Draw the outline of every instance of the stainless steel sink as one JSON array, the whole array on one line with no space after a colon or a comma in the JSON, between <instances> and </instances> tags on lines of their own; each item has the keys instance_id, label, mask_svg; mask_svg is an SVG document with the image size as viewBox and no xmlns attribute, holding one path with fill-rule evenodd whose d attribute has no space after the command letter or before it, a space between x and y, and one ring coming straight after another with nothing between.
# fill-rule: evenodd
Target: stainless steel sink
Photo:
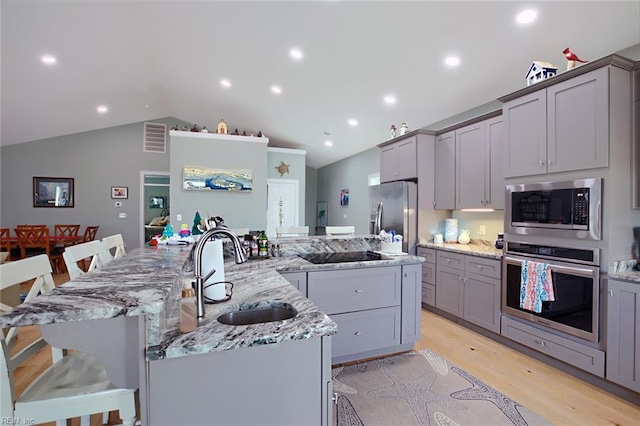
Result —
<instances>
[{"instance_id":1,"label":"stainless steel sink","mask_svg":"<svg viewBox=\"0 0 640 426\"><path fill-rule=\"evenodd\" d=\"M270 322L291 319L297 315L297 310L291 305L286 303L282 303L275 306L261 306L253 308L237 310L223 314L217 318L218 322L229 325L246 325Z\"/></svg>"}]
</instances>

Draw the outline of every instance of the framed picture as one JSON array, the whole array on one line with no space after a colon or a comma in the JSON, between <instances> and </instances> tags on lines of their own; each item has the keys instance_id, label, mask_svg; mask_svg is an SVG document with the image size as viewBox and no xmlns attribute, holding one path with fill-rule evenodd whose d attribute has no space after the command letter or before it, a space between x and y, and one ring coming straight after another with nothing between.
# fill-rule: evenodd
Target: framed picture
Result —
<instances>
[{"instance_id":1,"label":"framed picture","mask_svg":"<svg viewBox=\"0 0 640 426\"><path fill-rule=\"evenodd\" d=\"M349 204L349 189L342 189L340 193L340 205L343 206L348 206Z\"/></svg>"},{"instance_id":2,"label":"framed picture","mask_svg":"<svg viewBox=\"0 0 640 426\"><path fill-rule=\"evenodd\" d=\"M183 190L192 191L222 191L245 192L251 192L253 186L251 169L212 169L194 166L185 166L183 169Z\"/></svg>"},{"instance_id":3,"label":"framed picture","mask_svg":"<svg viewBox=\"0 0 640 426\"><path fill-rule=\"evenodd\" d=\"M111 189L111 198L114 199L128 199L128 187L112 186Z\"/></svg>"},{"instance_id":4,"label":"framed picture","mask_svg":"<svg viewBox=\"0 0 640 426\"><path fill-rule=\"evenodd\" d=\"M324 201L322 202L318 202L317 205L317 212L316 216L317 222L316 226L319 227L326 227L327 223L327 203L328 202Z\"/></svg>"},{"instance_id":5,"label":"framed picture","mask_svg":"<svg viewBox=\"0 0 640 426\"><path fill-rule=\"evenodd\" d=\"M162 196L151 196L149 199L149 208L154 209L162 209L166 208L166 197Z\"/></svg>"},{"instance_id":6,"label":"framed picture","mask_svg":"<svg viewBox=\"0 0 640 426\"><path fill-rule=\"evenodd\" d=\"M33 177L33 207L58 207L65 208L74 207L74 178L46 177Z\"/></svg>"}]
</instances>

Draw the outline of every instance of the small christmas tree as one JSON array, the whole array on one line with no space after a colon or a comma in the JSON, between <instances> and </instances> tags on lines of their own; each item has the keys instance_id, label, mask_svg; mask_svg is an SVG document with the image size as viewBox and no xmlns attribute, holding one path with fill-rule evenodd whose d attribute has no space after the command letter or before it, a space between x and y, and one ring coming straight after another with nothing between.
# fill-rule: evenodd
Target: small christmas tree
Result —
<instances>
[{"instance_id":1,"label":"small christmas tree","mask_svg":"<svg viewBox=\"0 0 640 426\"><path fill-rule=\"evenodd\" d=\"M198 227L200 225L201 221L201 217L198 211L197 211L194 218L192 230L191 231L192 235L198 235L202 234L202 233Z\"/></svg>"}]
</instances>

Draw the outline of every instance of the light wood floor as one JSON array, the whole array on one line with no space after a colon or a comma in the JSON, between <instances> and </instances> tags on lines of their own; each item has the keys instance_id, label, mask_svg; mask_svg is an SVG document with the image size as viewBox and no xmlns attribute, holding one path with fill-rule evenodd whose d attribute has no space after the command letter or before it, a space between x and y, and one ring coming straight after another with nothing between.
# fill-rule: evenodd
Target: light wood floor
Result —
<instances>
[{"instance_id":1,"label":"light wood floor","mask_svg":"<svg viewBox=\"0 0 640 426\"><path fill-rule=\"evenodd\" d=\"M416 345L416 349L427 348L443 356L451 363L463 369L556 425L610 425L631 426L640 424L640 407L599 389L583 381L502 345L428 311L422 310L422 338ZM22 392L30 380L51 363L50 352L43 350L16 371L16 392ZM23 327L19 340L25 341L39 334L36 327ZM66 274L54 276L57 286L68 279ZM101 415L93 415L90 424L96 426L101 424ZM118 424L116 416L112 413L109 424ZM75 418L71 425L79 425ZM478 424L483 424L480 418Z\"/></svg>"},{"instance_id":2,"label":"light wood floor","mask_svg":"<svg viewBox=\"0 0 640 426\"><path fill-rule=\"evenodd\" d=\"M626 401L563 372L478 334L433 313L423 310L422 317L422 338L416 345L416 349L427 348L443 356L451 363L461 368L556 425L612 425L631 426L640 424L640 407Z\"/></svg>"}]
</instances>

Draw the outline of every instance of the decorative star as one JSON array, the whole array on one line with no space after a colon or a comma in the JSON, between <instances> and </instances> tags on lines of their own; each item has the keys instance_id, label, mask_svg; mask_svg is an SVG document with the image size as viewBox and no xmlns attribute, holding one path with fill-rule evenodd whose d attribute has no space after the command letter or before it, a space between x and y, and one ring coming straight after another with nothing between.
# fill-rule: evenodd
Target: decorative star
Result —
<instances>
[{"instance_id":1,"label":"decorative star","mask_svg":"<svg viewBox=\"0 0 640 426\"><path fill-rule=\"evenodd\" d=\"M337 397L336 406L336 413L337 425L360 426L364 426L364 424L358 415L352 404L346 396L342 395Z\"/></svg>"},{"instance_id":2,"label":"decorative star","mask_svg":"<svg viewBox=\"0 0 640 426\"><path fill-rule=\"evenodd\" d=\"M521 405L494 389L489 387L481 381L462 370L456 367L451 367L451 369L473 385L471 388L466 389L452 393L450 397L461 400L487 400L495 405L517 426L526 426L527 422L517 410L517 407Z\"/></svg>"},{"instance_id":3,"label":"decorative star","mask_svg":"<svg viewBox=\"0 0 640 426\"><path fill-rule=\"evenodd\" d=\"M408 355L420 355L425 357L431 366L435 371L441 375L447 375L449 371L446 359L439 355L433 352L428 349L423 349Z\"/></svg>"},{"instance_id":4,"label":"decorative star","mask_svg":"<svg viewBox=\"0 0 640 426\"><path fill-rule=\"evenodd\" d=\"M356 394L357 390L343 383L335 378L343 371L344 367L338 367L331 370L332 371L333 390L337 392L349 394Z\"/></svg>"},{"instance_id":5,"label":"decorative star","mask_svg":"<svg viewBox=\"0 0 640 426\"><path fill-rule=\"evenodd\" d=\"M435 404L460 410L465 411L466 407L456 401L452 400L447 396L438 394L430 389L436 378L436 374L432 372L428 372L417 377L413 378L403 378L387 367L383 365L379 367L381 371L393 384L367 392L367 395L382 398L390 398L405 399L417 420L420 425L430 425L429 416L427 404Z\"/></svg>"}]
</instances>

